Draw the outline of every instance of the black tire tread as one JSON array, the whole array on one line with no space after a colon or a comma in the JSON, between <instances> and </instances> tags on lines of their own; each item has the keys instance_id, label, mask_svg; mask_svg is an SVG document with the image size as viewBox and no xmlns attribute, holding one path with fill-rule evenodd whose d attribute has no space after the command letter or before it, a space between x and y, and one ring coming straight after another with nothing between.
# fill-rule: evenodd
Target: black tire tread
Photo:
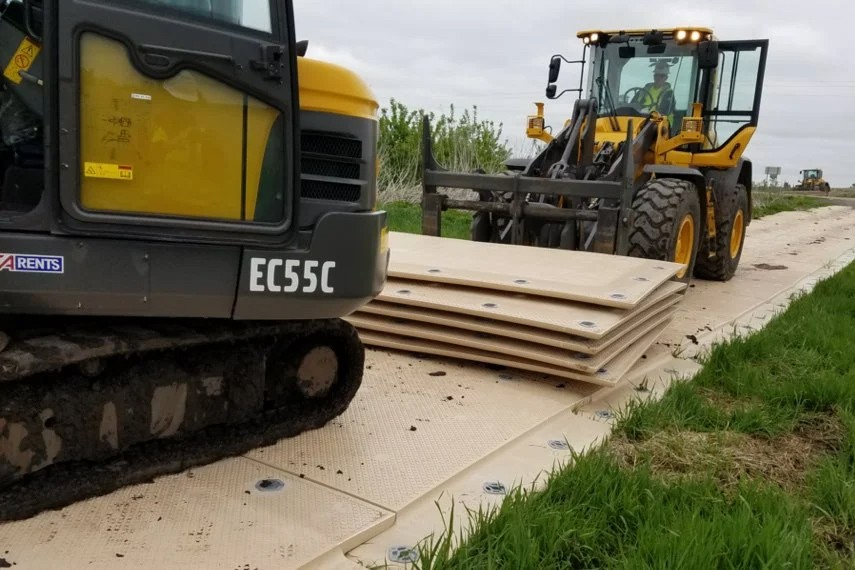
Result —
<instances>
[{"instance_id":1,"label":"black tire tread","mask_svg":"<svg viewBox=\"0 0 855 570\"><path fill-rule=\"evenodd\" d=\"M694 186L688 181L670 178L653 179L639 190L633 200L632 205L635 217L628 239L629 243L628 255L632 257L670 261L668 257L668 245L672 230L677 222L677 214L682 203L692 194L697 195ZM689 279L693 271L693 259L685 275L685 279Z\"/></svg>"},{"instance_id":2,"label":"black tire tread","mask_svg":"<svg viewBox=\"0 0 855 570\"><path fill-rule=\"evenodd\" d=\"M738 203L740 193L746 193L745 186L740 183L731 188L724 189L717 197L718 201L716 209L716 230L715 247L716 257L711 259L708 257L709 249L709 241L703 237L698 251L694 274L696 278L718 281L728 281L733 275L736 269L730 267L729 258L730 237L732 220ZM748 211L742 213L746 224L748 220ZM741 250L737 258L737 265L741 254Z\"/></svg>"}]
</instances>

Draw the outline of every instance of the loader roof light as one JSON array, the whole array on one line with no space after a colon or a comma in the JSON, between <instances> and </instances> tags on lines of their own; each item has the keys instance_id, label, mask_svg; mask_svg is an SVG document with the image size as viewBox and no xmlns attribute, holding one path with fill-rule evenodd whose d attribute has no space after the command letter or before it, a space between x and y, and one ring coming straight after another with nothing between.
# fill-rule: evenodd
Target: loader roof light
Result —
<instances>
[{"instance_id":1,"label":"loader roof light","mask_svg":"<svg viewBox=\"0 0 855 570\"><path fill-rule=\"evenodd\" d=\"M712 34L702 29L694 29L690 28L688 29L679 29L674 32L674 37L678 44L682 44L688 42L699 43L703 38L708 40L712 38Z\"/></svg>"},{"instance_id":2,"label":"loader roof light","mask_svg":"<svg viewBox=\"0 0 855 570\"><path fill-rule=\"evenodd\" d=\"M598 45L602 46L606 45L609 41L611 35L598 31L591 31L579 35L586 46L591 45Z\"/></svg>"}]
</instances>

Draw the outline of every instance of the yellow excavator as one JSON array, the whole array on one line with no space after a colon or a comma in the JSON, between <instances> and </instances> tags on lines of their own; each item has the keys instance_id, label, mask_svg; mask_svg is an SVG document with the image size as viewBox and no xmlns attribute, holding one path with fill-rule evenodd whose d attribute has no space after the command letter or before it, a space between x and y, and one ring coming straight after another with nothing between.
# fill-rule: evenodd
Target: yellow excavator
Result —
<instances>
[{"instance_id":1,"label":"yellow excavator","mask_svg":"<svg viewBox=\"0 0 855 570\"><path fill-rule=\"evenodd\" d=\"M558 54L551 59L546 96L553 100L568 92L579 92L570 117L556 135L546 126L542 103L536 103L537 113L528 117L527 135L546 144L533 158L508 160L506 172L497 174L448 172L433 156L429 120L423 119L423 234L440 236L442 212L451 209L474 210L471 240L589 251L672 261L685 265L677 279L688 282L692 277L727 281L734 275L742 252L746 226L751 222L752 163L743 155L758 125L768 40L719 41L708 27L678 27L665 29L587 30L576 34L583 45L582 59L571 61ZM578 87L556 91L562 61L582 66ZM459 188L477 191L477 199L452 199L439 188Z\"/></svg>"},{"instance_id":2,"label":"yellow excavator","mask_svg":"<svg viewBox=\"0 0 855 570\"><path fill-rule=\"evenodd\" d=\"M194 0L5 0L0 3L0 136L0 520L21 518L95 494L247 450L323 425L347 409L363 379L364 349L354 328L341 319L374 297L384 286L389 258L385 212L377 210L377 103L367 85L349 70L307 57L307 41L296 42L292 1Z\"/></svg>"}]
</instances>

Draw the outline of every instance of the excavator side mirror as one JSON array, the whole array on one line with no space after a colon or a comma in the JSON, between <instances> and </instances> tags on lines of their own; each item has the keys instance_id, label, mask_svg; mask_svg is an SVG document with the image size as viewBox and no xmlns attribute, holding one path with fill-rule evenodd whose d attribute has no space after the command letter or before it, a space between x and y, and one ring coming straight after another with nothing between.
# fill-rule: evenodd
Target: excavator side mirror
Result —
<instances>
[{"instance_id":1,"label":"excavator side mirror","mask_svg":"<svg viewBox=\"0 0 855 570\"><path fill-rule=\"evenodd\" d=\"M561 65L561 58L558 56L554 56L551 60L549 67L548 83L554 83L558 78L559 73Z\"/></svg>"},{"instance_id":2,"label":"excavator side mirror","mask_svg":"<svg viewBox=\"0 0 855 570\"><path fill-rule=\"evenodd\" d=\"M719 58L719 50L717 41L703 41L698 43L698 64L700 69L713 69L718 66Z\"/></svg>"},{"instance_id":3,"label":"excavator side mirror","mask_svg":"<svg viewBox=\"0 0 855 570\"><path fill-rule=\"evenodd\" d=\"M552 99L554 99L556 94L557 88L556 84L551 84L547 86L546 90L546 94L547 98Z\"/></svg>"}]
</instances>

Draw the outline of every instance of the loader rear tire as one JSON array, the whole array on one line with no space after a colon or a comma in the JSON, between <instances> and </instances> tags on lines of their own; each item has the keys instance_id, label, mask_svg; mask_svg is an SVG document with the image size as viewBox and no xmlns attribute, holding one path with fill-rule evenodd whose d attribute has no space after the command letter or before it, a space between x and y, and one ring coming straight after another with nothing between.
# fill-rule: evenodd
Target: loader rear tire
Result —
<instances>
[{"instance_id":1,"label":"loader rear tire","mask_svg":"<svg viewBox=\"0 0 855 570\"><path fill-rule=\"evenodd\" d=\"M748 216L748 205L747 192L745 186L738 183L735 187L726 189L716 196L715 213L717 222L715 243L714 244L716 257L709 258L709 241L702 238L694 273L695 277L702 279L726 282L732 278L736 271L742 254Z\"/></svg>"},{"instance_id":2,"label":"loader rear tire","mask_svg":"<svg viewBox=\"0 0 855 570\"><path fill-rule=\"evenodd\" d=\"M635 215L629 234L629 256L680 263L684 263L686 267L676 274L675 280L687 283L691 280L697 255L702 217L698 192L692 183L684 180L671 178L659 178L648 182L637 191L632 204L632 209Z\"/></svg>"}]
</instances>

